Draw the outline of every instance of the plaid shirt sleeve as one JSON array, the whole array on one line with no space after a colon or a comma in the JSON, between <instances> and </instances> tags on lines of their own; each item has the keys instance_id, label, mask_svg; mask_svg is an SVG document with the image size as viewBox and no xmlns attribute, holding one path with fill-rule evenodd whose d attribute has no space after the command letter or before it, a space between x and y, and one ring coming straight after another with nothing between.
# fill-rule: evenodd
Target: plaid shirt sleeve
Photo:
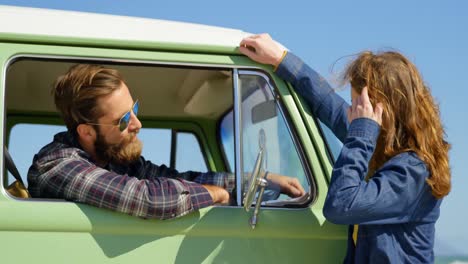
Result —
<instances>
[{"instance_id":1,"label":"plaid shirt sleeve","mask_svg":"<svg viewBox=\"0 0 468 264\"><path fill-rule=\"evenodd\" d=\"M151 178L160 177L177 178L195 182L201 184L213 185L221 187L225 189L230 192L234 189L235 185L235 175L231 173L223 172L204 172L206 173L191 171L183 172L179 172L164 165L158 166L154 164L149 161L145 161L142 157L142 164L140 167L140 172L135 173L141 177L147 177Z\"/></svg>"},{"instance_id":2,"label":"plaid shirt sleeve","mask_svg":"<svg viewBox=\"0 0 468 264\"><path fill-rule=\"evenodd\" d=\"M229 186L231 180L223 173L201 173L189 172L180 174L164 166L157 166L149 162L137 167L137 175L121 174L98 167L87 159L74 148L54 150L40 157L36 156L28 174L29 188L33 197L50 198L60 198L80 202L145 218L171 219L185 215L193 211L214 204L207 190L199 183L217 185L222 187ZM184 178L192 178L195 182L184 180Z\"/></svg>"}]
</instances>

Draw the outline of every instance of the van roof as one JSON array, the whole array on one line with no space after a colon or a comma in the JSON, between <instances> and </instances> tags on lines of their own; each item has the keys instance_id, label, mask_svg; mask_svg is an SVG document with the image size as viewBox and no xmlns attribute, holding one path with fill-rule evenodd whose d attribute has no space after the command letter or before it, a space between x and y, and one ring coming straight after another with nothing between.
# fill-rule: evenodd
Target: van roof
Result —
<instances>
[{"instance_id":1,"label":"van roof","mask_svg":"<svg viewBox=\"0 0 468 264\"><path fill-rule=\"evenodd\" d=\"M235 29L164 20L81 12L0 5L0 39L19 40L23 42L35 42L64 44L63 42L89 46L96 46L111 45L126 43L135 46L166 48L170 45L177 50L177 46L206 47L212 47L208 49L201 49L209 51L213 47L217 47L222 51L231 51L235 50L241 39L250 33Z\"/></svg>"}]
</instances>

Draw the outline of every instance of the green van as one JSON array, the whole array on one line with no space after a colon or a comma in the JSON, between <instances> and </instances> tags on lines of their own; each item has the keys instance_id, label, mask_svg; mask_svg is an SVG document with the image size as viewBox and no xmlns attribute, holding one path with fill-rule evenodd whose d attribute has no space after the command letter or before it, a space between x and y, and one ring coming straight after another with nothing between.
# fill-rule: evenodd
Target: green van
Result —
<instances>
[{"instance_id":1,"label":"green van","mask_svg":"<svg viewBox=\"0 0 468 264\"><path fill-rule=\"evenodd\" d=\"M327 223L322 212L334 158L340 146L332 135L310 112L308 108L290 86L275 75L271 67L257 64L240 54L236 48L241 39L249 34L238 30L177 22L75 12L0 6L0 55L1 141L4 146L1 151L0 238L0 263L172 263L340 263L343 259L346 247L347 227ZM143 219L70 201L16 197L5 189L15 181L5 158L9 152L26 186L29 166L35 153L65 127L55 108L50 91L55 79L76 63L95 63L118 69L123 75L133 95L140 103L139 117L143 125L140 136L144 144L143 156L157 164L165 164L180 171L229 171L236 175L236 189L231 195L235 198L231 205L209 207L174 220L159 220ZM292 199L266 188L262 178L266 170L297 178L307 192L305 196Z\"/></svg>"}]
</instances>

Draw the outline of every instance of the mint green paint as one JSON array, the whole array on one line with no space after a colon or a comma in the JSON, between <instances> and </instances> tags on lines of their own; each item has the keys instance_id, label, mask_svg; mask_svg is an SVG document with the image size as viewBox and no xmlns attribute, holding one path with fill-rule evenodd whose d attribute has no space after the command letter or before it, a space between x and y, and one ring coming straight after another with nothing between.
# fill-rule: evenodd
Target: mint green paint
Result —
<instances>
[{"instance_id":1,"label":"mint green paint","mask_svg":"<svg viewBox=\"0 0 468 264\"><path fill-rule=\"evenodd\" d=\"M314 148L318 150L319 153L320 163L322 166L327 180L329 181L331 177L332 165L327 155L327 148L325 143L323 139L320 135L321 133L317 127L309 107L307 105L303 99L302 101L294 91L293 96L296 103L300 109L300 112L303 119L308 132L313 135L311 138L314 144ZM293 89L291 86L290 88L292 91Z\"/></svg>"},{"instance_id":2,"label":"mint green paint","mask_svg":"<svg viewBox=\"0 0 468 264\"><path fill-rule=\"evenodd\" d=\"M207 45L185 44L165 42L133 41L101 39L69 37L49 36L28 34L0 33L0 41L10 43L36 44L43 45L71 46L86 47L98 47L114 49L124 48L126 49L159 51L184 51L189 50L195 53L220 54L239 54L238 48L213 45Z\"/></svg>"},{"instance_id":3,"label":"mint green paint","mask_svg":"<svg viewBox=\"0 0 468 264\"><path fill-rule=\"evenodd\" d=\"M200 143L207 143L201 147L208 150L206 154L211 154L206 158L211 161L214 166L210 168L215 171L226 171L225 161L223 157L223 151L219 139L217 132L217 120L202 119L197 122L204 128L205 134L204 132L205 139Z\"/></svg>"},{"instance_id":4,"label":"mint green paint","mask_svg":"<svg viewBox=\"0 0 468 264\"><path fill-rule=\"evenodd\" d=\"M317 200L312 207L322 208L328 187L328 183L327 179L328 171L324 170L327 166L323 163L329 163L325 150L325 146L323 141L317 142L316 138L321 138L320 133L317 128L313 119L305 117L308 115L305 109L297 99L297 95L292 88L291 88L275 75L270 74L277 85L278 91L281 95L281 99L284 103L289 113L295 127L306 156L310 165L312 172L315 177L315 181L318 193Z\"/></svg>"}]
</instances>

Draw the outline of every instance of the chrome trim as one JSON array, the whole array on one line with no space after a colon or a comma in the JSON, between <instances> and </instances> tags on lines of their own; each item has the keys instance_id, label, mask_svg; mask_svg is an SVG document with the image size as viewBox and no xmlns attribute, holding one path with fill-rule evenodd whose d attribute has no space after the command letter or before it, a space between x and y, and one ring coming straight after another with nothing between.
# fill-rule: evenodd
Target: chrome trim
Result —
<instances>
[{"instance_id":1,"label":"chrome trim","mask_svg":"<svg viewBox=\"0 0 468 264\"><path fill-rule=\"evenodd\" d=\"M243 177L242 173L243 171L242 156L242 143L241 122L242 118L241 109L241 105L242 101L241 92L239 85L239 74L237 69L234 69L233 72L234 100L234 133L235 155L235 166L236 184L237 206L242 206L242 194L243 188L242 181Z\"/></svg>"},{"instance_id":2,"label":"chrome trim","mask_svg":"<svg viewBox=\"0 0 468 264\"><path fill-rule=\"evenodd\" d=\"M273 95L276 102L277 102L276 97L277 93L274 89L274 87L270 80L272 79L267 75L264 73L256 71L244 70L239 70L239 74L248 75L253 75L262 77L267 83ZM279 106L278 103L277 105Z\"/></svg>"},{"instance_id":3,"label":"chrome trim","mask_svg":"<svg viewBox=\"0 0 468 264\"><path fill-rule=\"evenodd\" d=\"M9 65L10 61L10 59L9 58L3 66L2 77L1 83L2 81L2 87L0 92L1 94L1 103L2 107L0 111L1 111L2 120L1 121L1 125L0 130L1 128L0 137L0 141L3 145L5 144L6 122L6 86L6 77L7 69ZM6 186L4 186L5 176L5 170L6 168L3 147L1 153L1 157L2 163L1 161L2 166L0 166L0 191L3 195L5 197L12 197L6 190ZM8 172L6 176L8 180Z\"/></svg>"},{"instance_id":4,"label":"chrome trim","mask_svg":"<svg viewBox=\"0 0 468 264\"><path fill-rule=\"evenodd\" d=\"M247 213L250 209L252 205L259 186L261 186L259 180L264 178L266 173L261 168L263 164L264 156L264 149L260 148L252 173L250 177L248 186L243 199L244 204L243 206ZM259 195L259 198L257 198L257 204L260 198L261 199Z\"/></svg>"},{"instance_id":5,"label":"chrome trim","mask_svg":"<svg viewBox=\"0 0 468 264\"><path fill-rule=\"evenodd\" d=\"M257 182L256 185L261 188L260 189L255 206L255 209L252 215L249 220L249 223L252 229L256 229L255 228L258 222L258 214L260 210L262 198L264 193L264 191L268 184L267 180L263 178L257 178Z\"/></svg>"}]
</instances>

